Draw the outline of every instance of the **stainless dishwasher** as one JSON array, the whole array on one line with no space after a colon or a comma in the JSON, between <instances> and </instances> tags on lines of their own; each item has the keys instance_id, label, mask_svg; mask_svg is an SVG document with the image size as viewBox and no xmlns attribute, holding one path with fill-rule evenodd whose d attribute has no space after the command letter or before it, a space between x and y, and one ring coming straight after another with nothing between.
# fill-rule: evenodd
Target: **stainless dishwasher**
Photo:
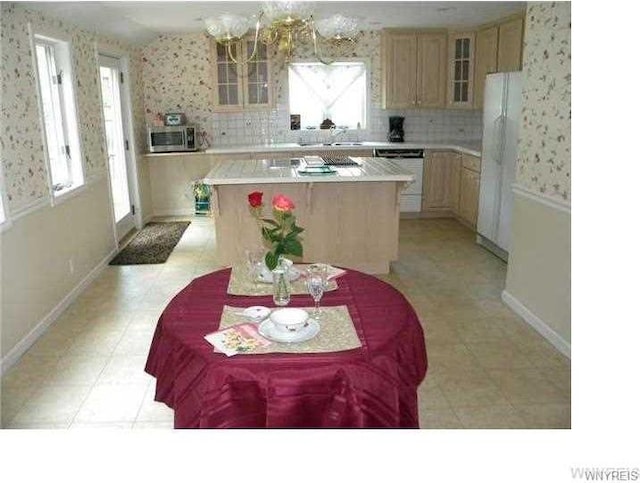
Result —
<instances>
[{"instance_id":1,"label":"stainless dishwasher","mask_svg":"<svg viewBox=\"0 0 640 483\"><path fill-rule=\"evenodd\" d=\"M424 162L424 149L400 148L374 148L373 157L382 157L387 158L395 162L401 167L412 174L415 180L406 187L403 191L400 198L400 211L406 213L421 211L422 203L423 176Z\"/></svg>"}]
</instances>

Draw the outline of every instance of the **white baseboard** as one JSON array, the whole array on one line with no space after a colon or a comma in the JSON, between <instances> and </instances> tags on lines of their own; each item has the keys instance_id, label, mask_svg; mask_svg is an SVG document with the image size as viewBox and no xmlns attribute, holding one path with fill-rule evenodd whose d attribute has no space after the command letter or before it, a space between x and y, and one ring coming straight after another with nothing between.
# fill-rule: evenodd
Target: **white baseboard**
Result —
<instances>
[{"instance_id":1,"label":"white baseboard","mask_svg":"<svg viewBox=\"0 0 640 483\"><path fill-rule=\"evenodd\" d=\"M571 344L565 340L546 323L532 312L516 298L505 290L502 293L502 300L507 305L526 321L530 325L546 339L567 358L571 359Z\"/></svg>"},{"instance_id":2,"label":"white baseboard","mask_svg":"<svg viewBox=\"0 0 640 483\"><path fill-rule=\"evenodd\" d=\"M117 252L117 249L113 249L110 253L75 286L20 342L18 342L0 362L0 376L2 375L18 361L38 339L73 302L100 274Z\"/></svg>"}]
</instances>

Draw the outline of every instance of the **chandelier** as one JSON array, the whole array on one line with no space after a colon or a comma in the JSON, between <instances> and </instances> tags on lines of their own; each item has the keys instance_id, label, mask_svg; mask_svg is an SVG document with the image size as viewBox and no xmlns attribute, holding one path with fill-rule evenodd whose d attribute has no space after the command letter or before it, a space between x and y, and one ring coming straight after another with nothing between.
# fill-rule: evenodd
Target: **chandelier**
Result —
<instances>
[{"instance_id":1,"label":"chandelier","mask_svg":"<svg viewBox=\"0 0 640 483\"><path fill-rule=\"evenodd\" d=\"M322 58L319 45L319 37L331 43L338 44L346 42L354 42L359 32L358 27L358 18L348 17L338 13L326 18L315 20L312 14L309 2L278 1L265 3L262 11L253 18L235 14L227 13L205 19L206 31L220 44L226 47L229 58L235 63L243 63L250 62L256 55L258 41L277 46L278 50L286 55L287 60L291 59L297 42L311 42L313 46L313 52L315 57L324 64L330 63ZM252 26L255 26L254 45L251 57L241 62L233 56L231 46L239 41L245 36Z\"/></svg>"}]
</instances>

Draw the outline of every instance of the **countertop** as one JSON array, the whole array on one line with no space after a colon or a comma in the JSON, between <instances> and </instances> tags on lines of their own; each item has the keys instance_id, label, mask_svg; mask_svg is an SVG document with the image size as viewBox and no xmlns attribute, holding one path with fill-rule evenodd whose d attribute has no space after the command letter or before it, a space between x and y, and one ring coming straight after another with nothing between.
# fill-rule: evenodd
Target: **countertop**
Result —
<instances>
[{"instance_id":1,"label":"countertop","mask_svg":"<svg viewBox=\"0 0 640 483\"><path fill-rule=\"evenodd\" d=\"M393 148L437 150L451 150L474 156L480 157L482 149L482 140L476 140L464 141L460 140L439 140L441 141L409 142L401 143L379 142L338 143L337 145L311 144L302 146L296 143L277 143L261 145L231 146L225 146L210 148L204 151L181 153L152 153L144 155L149 157L202 155L211 154L215 155L267 152L316 152L320 150L329 150L333 151L382 148Z\"/></svg>"},{"instance_id":2,"label":"countertop","mask_svg":"<svg viewBox=\"0 0 640 483\"><path fill-rule=\"evenodd\" d=\"M274 164L272 160L239 160L232 163L221 161L215 162L212 168L202 181L206 184L213 185L248 184L296 183L343 182L410 182L414 180L414 176L392 161L382 158L362 157L356 158L362 165L358 167L336 167L337 174L317 175L305 175L298 173L297 167L288 166L282 167L281 163Z\"/></svg>"}]
</instances>

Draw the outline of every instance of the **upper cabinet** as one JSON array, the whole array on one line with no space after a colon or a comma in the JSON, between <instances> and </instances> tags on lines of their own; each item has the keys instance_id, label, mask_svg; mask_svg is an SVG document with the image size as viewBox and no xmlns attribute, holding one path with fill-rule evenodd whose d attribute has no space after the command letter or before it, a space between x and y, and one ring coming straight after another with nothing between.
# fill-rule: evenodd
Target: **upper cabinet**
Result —
<instances>
[{"instance_id":1,"label":"upper cabinet","mask_svg":"<svg viewBox=\"0 0 640 483\"><path fill-rule=\"evenodd\" d=\"M516 16L502 22L478 29L476 37L475 76L475 97L473 103L474 107L478 109L483 107L485 79L487 74L498 72L521 71L523 36L523 16Z\"/></svg>"},{"instance_id":2,"label":"upper cabinet","mask_svg":"<svg viewBox=\"0 0 640 483\"><path fill-rule=\"evenodd\" d=\"M474 108L482 108L484 95L485 78L488 73L497 72L498 28L498 26L478 30L476 37L475 74Z\"/></svg>"},{"instance_id":3,"label":"upper cabinet","mask_svg":"<svg viewBox=\"0 0 640 483\"><path fill-rule=\"evenodd\" d=\"M521 71L523 35L523 17L518 17L500 24L499 26L498 41L497 64L498 72Z\"/></svg>"},{"instance_id":4,"label":"upper cabinet","mask_svg":"<svg viewBox=\"0 0 640 483\"><path fill-rule=\"evenodd\" d=\"M389 29L382 33L383 104L385 108L436 108L445 106L446 92L447 34L443 31L400 31Z\"/></svg>"},{"instance_id":5,"label":"upper cabinet","mask_svg":"<svg viewBox=\"0 0 640 483\"><path fill-rule=\"evenodd\" d=\"M253 39L248 39L239 44L231 46L231 56L226 48L212 40L212 51L215 62L213 68L214 87L213 92L215 111L232 111L244 109L258 109L271 107L272 103L270 61L269 51L265 44L258 42L256 55L252 57L254 45ZM231 57L235 58L239 63L234 62Z\"/></svg>"},{"instance_id":6,"label":"upper cabinet","mask_svg":"<svg viewBox=\"0 0 640 483\"><path fill-rule=\"evenodd\" d=\"M439 30L384 29L382 35L382 91L384 108L455 108L482 109L486 74L521 70L522 60L523 31L524 19L520 14L465 32L459 32Z\"/></svg>"},{"instance_id":7,"label":"upper cabinet","mask_svg":"<svg viewBox=\"0 0 640 483\"><path fill-rule=\"evenodd\" d=\"M466 33L450 33L448 44L448 85L447 103L448 107L461 108L473 108L474 88L475 31Z\"/></svg>"}]
</instances>

